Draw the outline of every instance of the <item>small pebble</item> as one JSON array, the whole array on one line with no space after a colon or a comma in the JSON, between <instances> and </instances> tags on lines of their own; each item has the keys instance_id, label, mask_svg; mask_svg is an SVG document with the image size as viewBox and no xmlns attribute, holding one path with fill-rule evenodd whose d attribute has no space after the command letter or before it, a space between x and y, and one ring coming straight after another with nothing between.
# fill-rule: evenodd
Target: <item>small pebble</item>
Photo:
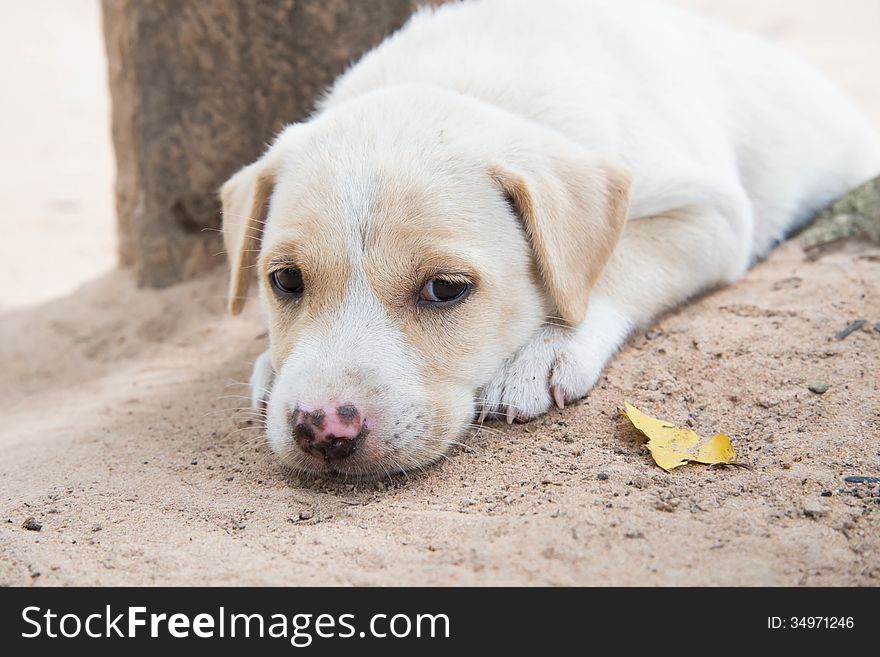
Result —
<instances>
[{"instance_id":1,"label":"small pebble","mask_svg":"<svg viewBox=\"0 0 880 657\"><path fill-rule=\"evenodd\" d=\"M298 514L298 519L301 520L308 520L313 518L314 516L314 512L312 511L303 511Z\"/></svg>"},{"instance_id":2,"label":"small pebble","mask_svg":"<svg viewBox=\"0 0 880 657\"><path fill-rule=\"evenodd\" d=\"M844 481L851 483L876 483L880 482L880 477L870 476L847 476Z\"/></svg>"},{"instance_id":3,"label":"small pebble","mask_svg":"<svg viewBox=\"0 0 880 657\"><path fill-rule=\"evenodd\" d=\"M22 525L23 528L30 531L35 531L39 532L42 528L43 525L34 518L36 517L28 517Z\"/></svg>"},{"instance_id":4,"label":"small pebble","mask_svg":"<svg viewBox=\"0 0 880 657\"><path fill-rule=\"evenodd\" d=\"M816 499L805 499L803 507L803 512L806 517L819 517L825 515L829 512L829 509L827 508Z\"/></svg>"},{"instance_id":5,"label":"small pebble","mask_svg":"<svg viewBox=\"0 0 880 657\"><path fill-rule=\"evenodd\" d=\"M823 394L830 388L829 384L823 381L813 381L808 384L808 389L812 392L819 394Z\"/></svg>"},{"instance_id":6,"label":"small pebble","mask_svg":"<svg viewBox=\"0 0 880 657\"><path fill-rule=\"evenodd\" d=\"M607 473L603 472L599 472L595 477L599 480L604 481L609 479L609 475Z\"/></svg>"}]
</instances>

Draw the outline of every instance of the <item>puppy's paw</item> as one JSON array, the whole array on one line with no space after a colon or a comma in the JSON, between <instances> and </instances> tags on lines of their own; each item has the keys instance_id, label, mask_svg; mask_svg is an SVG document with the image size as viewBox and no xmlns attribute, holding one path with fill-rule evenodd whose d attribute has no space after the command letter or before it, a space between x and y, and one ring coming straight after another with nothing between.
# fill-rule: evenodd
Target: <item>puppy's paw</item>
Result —
<instances>
[{"instance_id":1,"label":"puppy's paw","mask_svg":"<svg viewBox=\"0 0 880 657\"><path fill-rule=\"evenodd\" d=\"M477 396L477 416L480 423L488 416L505 418L510 424L515 420L525 421L545 413L554 405L560 408L585 396L596 383L605 366L629 332L630 324L611 304L602 299L592 302L585 323L573 328L550 325L543 327L535 337L508 360Z\"/></svg>"},{"instance_id":2,"label":"puppy's paw","mask_svg":"<svg viewBox=\"0 0 880 657\"><path fill-rule=\"evenodd\" d=\"M253 370L249 382L251 393L251 406L253 410L265 413L274 382L274 371L271 360L271 354L268 349L255 359Z\"/></svg>"},{"instance_id":3,"label":"puppy's paw","mask_svg":"<svg viewBox=\"0 0 880 657\"><path fill-rule=\"evenodd\" d=\"M583 350L578 348L576 330L557 327L545 327L525 346L512 357L483 389L478 399L478 414L481 422L486 416L505 417L510 424L514 419L525 421L547 412L554 404L561 408L567 403L583 397L594 386L607 359L584 359Z\"/></svg>"}]
</instances>

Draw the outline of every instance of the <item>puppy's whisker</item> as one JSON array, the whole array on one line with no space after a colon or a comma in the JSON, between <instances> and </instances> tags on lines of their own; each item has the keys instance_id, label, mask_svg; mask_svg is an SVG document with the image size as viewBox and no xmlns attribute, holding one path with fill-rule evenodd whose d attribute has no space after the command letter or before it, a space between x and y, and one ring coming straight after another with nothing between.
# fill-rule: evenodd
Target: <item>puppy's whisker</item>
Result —
<instances>
[{"instance_id":1,"label":"puppy's whisker","mask_svg":"<svg viewBox=\"0 0 880 657\"><path fill-rule=\"evenodd\" d=\"M242 213L238 213L228 210L224 210L222 213L223 216L227 216L233 218L246 219L250 222L255 222L266 225L268 221L253 216L249 214Z\"/></svg>"},{"instance_id":2,"label":"puppy's whisker","mask_svg":"<svg viewBox=\"0 0 880 657\"><path fill-rule=\"evenodd\" d=\"M258 409L253 408L250 404L246 406L230 406L217 408L207 412L207 413L218 414L226 414L231 416L242 415L253 417L263 417L263 413Z\"/></svg>"},{"instance_id":3,"label":"puppy's whisker","mask_svg":"<svg viewBox=\"0 0 880 657\"><path fill-rule=\"evenodd\" d=\"M215 398L219 400L224 399L241 399L250 401L251 397L247 395L224 395Z\"/></svg>"}]
</instances>

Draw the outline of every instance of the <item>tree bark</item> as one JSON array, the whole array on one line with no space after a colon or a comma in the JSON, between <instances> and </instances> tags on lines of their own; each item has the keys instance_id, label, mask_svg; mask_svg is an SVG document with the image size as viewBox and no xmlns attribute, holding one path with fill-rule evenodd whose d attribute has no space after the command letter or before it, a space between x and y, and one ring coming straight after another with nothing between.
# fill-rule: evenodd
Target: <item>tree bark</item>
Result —
<instances>
[{"instance_id":1,"label":"tree bark","mask_svg":"<svg viewBox=\"0 0 880 657\"><path fill-rule=\"evenodd\" d=\"M284 125L306 117L317 98L350 63L405 21L415 8L416 0L103 0L104 27L113 109L113 138L117 161L116 196L121 264L133 267L139 284L160 287L175 283L222 261L220 236L213 230L220 226L218 188L235 170L255 159Z\"/></svg>"}]
</instances>

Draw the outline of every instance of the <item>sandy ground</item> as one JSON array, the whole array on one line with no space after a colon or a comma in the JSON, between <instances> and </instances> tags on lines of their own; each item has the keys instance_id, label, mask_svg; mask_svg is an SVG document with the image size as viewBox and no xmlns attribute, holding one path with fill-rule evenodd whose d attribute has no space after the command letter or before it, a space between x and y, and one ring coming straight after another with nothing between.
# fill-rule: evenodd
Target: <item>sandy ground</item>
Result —
<instances>
[{"instance_id":1,"label":"sandy ground","mask_svg":"<svg viewBox=\"0 0 880 657\"><path fill-rule=\"evenodd\" d=\"M73 292L80 285L113 267L116 261L114 205L112 193L114 168L109 119L110 106L98 0L0 0L0 86L4 91L0 114L0 219L0 310L36 303Z\"/></svg>"},{"instance_id":2,"label":"sandy ground","mask_svg":"<svg viewBox=\"0 0 880 657\"><path fill-rule=\"evenodd\" d=\"M283 477L247 416L237 411L252 359L264 348L265 336L252 307L238 319L223 316L223 270L163 292L136 289L127 273L110 269L108 145L103 73L73 67L57 81L49 75L67 59L99 64L97 13L91 3L2 3L3 10L20 14L19 30L5 21L0 47L19 54L1 81L28 86L2 112L3 151L0 333L0 584L737 584L880 585L880 488L844 482L848 475L880 475L880 333L871 326L880 320L880 249L862 246L808 263L795 243L785 245L736 285L703 297L632 338L586 401L527 425L488 427L427 472L359 486ZM804 54L847 87L878 120L880 96L871 65L880 55L880 6L873 0L789 2L684 2L769 34ZM728 431L746 469L687 466L668 475L653 465L639 437L613 409L624 400L703 432ZM865 328L838 342L834 333L860 317L869 321ZM821 396L806 388L815 379L831 385ZM67 26L63 40L36 28ZM21 527L28 516L43 524L39 533ZM29 52L22 43L42 38ZM51 198L76 201L52 206ZM83 85L75 95L59 91Z\"/></svg>"}]
</instances>

